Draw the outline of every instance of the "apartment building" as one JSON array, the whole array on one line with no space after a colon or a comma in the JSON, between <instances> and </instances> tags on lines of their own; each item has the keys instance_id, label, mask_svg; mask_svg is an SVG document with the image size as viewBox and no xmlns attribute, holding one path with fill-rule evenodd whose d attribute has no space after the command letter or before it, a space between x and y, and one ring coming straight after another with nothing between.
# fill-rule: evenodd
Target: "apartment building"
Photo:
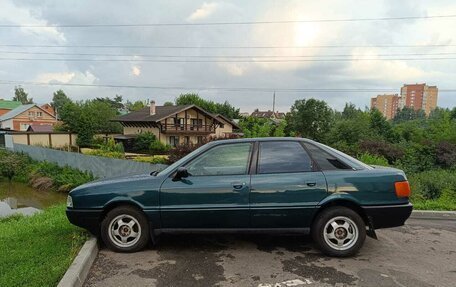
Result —
<instances>
[{"instance_id":1,"label":"apartment building","mask_svg":"<svg viewBox=\"0 0 456 287\"><path fill-rule=\"evenodd\" d=\"M429 115L432 110L436 108L438 95L438 88L435 86L429 86L424 83L422 84L404 84L401 88L400 95L396 94L390 94L378 95L377 97L371 98L371 109L374 108L378 109L387 119L391 119L395 117L397 110L405 107L409 107L415 110L421 110L425 111L426 115Z\"/></svg>"},{"instance_id":2,"label":"apartment building","mask_svg":"<svg viewBox=\"0 0 456 287\"><path fill-rule=\"evenodd\" d=\"M379 110L387 119L393 119L396 114L397 110L399 106L399 102L400 98L398 94L385 94L383 95L379 95L375 98L371 98L371 109L375 108Z\"/></svg>"}]
</instances>

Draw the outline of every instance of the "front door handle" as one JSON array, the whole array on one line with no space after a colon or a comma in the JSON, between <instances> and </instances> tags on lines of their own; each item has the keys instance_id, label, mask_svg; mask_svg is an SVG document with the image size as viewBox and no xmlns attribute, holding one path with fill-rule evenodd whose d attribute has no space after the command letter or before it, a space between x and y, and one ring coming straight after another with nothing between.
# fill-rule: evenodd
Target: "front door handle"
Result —
<instances>
[{"instance_id":1,"label":"front door handle","mask_svg":"<svg viewBox=\"0 0 456 287\"><path fill-rule=\"evenodd\" d=\"M239 190L243 189L246 184L245 182L241 183L233 183L232 185L235 190Z\"/></svg>"},{"instance_id":2,"label":"front door handle","mask_svg":"<svg viewBox=\"0 0 456 287\"><path fill-rule=\"evenodd\" d=\"M307 184L306 182L307 186L312 187L316 186L316 182L307 182Z\"/></svg>"}]
</instances>

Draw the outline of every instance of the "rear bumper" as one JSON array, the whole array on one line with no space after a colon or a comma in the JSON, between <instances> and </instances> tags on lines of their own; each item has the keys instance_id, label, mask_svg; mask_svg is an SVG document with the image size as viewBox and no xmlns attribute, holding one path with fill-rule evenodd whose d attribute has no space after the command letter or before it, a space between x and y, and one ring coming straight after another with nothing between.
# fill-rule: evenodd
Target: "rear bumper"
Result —
<instances>
[{"instance_id":1,"label":"rear bumper","mask_svg":"<svg viewBox=\"0 0 456 287\"><path fill-rule=\"evenodd\" d=\"M364 206L362 207L369 220L375 229L394 227L400 226L404 225L405 221L410 217L413 207L411 203L406 204L398 205L374 206Z\"/></svg>"},{"instance_id":2,"label":"rear bumper","mask_svg":"<svg viewBox=\"0 0 456 287\"><path fill-rule=\"evenodd\" d=\"M68 220L73 224L88 230L90 232L95 235L99 235L100 228L99 223L100 225L100 218L102 210L79 209L75 209L67 208L66 213Z\"/></svg>"}]
</instances>

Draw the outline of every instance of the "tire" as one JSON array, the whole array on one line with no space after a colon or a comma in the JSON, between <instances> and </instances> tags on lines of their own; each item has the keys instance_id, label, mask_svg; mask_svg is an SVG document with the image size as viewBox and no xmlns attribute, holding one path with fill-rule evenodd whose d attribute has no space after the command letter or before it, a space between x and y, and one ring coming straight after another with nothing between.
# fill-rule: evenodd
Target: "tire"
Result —
<instances>
[{"instance_id":1,"label":"tire","mask_svg":"<svg viewBox=\"0 0 456 287\"><path fill-rule=\"evenodd\" d=\"M135 252L141 250L148 244L150 239L149 224L147 219L143 212L132 206L121 206L115 208L107 213L101 224L101 238L108 248L117 252Z\"/></svg>"},{"instance_id":2,"label":"tire","mask_svg":"<svg viewBox=\"0 0 456 287\"><path fill-rule=\"evenodd\" d=\"M347 257L356 254L363 245L366 237L366 224L358 213L351 209L340 206L335 206L325 209L319 213L313 223L311 232L314 240L324 254L335 257Z\"/></svg>"}]
</instances>

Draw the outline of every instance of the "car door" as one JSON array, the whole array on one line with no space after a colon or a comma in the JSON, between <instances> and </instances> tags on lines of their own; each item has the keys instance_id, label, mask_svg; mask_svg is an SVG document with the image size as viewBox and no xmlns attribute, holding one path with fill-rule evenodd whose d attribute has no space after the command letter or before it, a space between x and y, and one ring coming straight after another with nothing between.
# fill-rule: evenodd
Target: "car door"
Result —
<instances>
[{"instance_id":1,"label":"car door","mask_svg":"<svg viewBox=\"0 0 456 287\"><path fill-rule=\"evenodd\" d=\"M249 169L253 143L229 143L216 145L188 162L185 166L190 176L177 181L171 176L165 180L161 187L160 194L161 216L163 228L241 228L249 226L249 202L250 180Z\"/></svg>"},{"instance_id":2,"label":"car door","mask_svg":"<svg viewBox=\"0 0 456 287\"><path fill-rule=\"evenodd\" d=\"M317 203L327 196L327 184L323 173L317 170L307 152L299 141L264 141L259 143L257 159L257 166L255 174L252 174L251 181L250 203L251 211L251 221L252 227L259 228L302 228L309 227L311 218L316 208Z\"/></svg>"}]
</instances>

